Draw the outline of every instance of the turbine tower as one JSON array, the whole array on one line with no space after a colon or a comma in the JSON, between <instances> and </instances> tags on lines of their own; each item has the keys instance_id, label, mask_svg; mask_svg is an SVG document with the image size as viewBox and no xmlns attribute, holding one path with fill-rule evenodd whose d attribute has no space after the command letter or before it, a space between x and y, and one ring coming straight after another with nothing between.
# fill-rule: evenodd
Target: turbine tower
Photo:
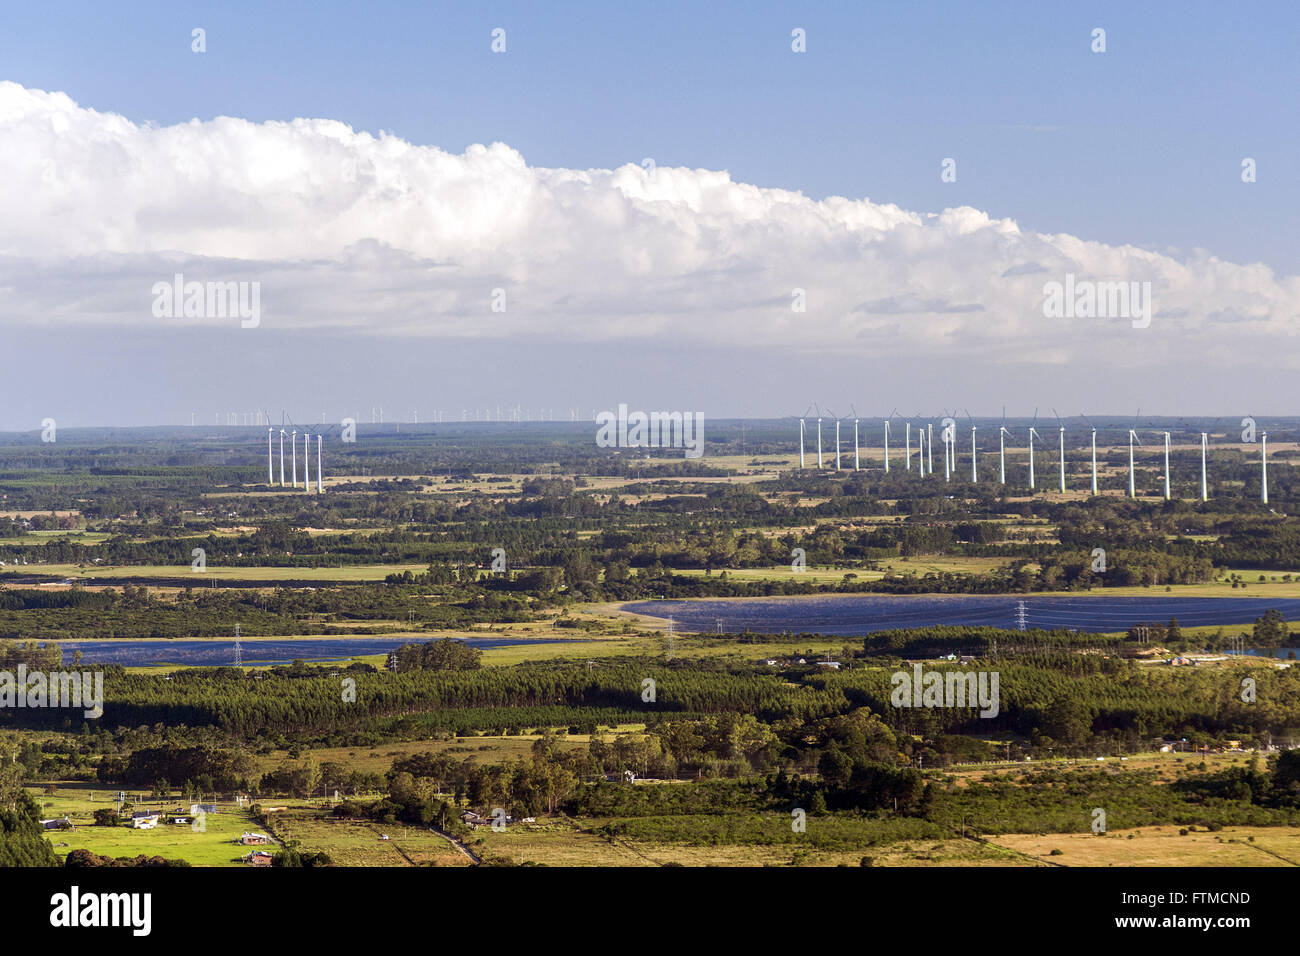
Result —
<instances>
[{"instance_id":1,"label":"turbine tower","mask_svg":"<svg viewBox=\"0 0 1300 956\"><path fill-rule=\"evenodd\" d=\"M1267 462L1267 431L1261 432L1261 502L1268 505Z\"/></svg>"},{"instance_id":2,"label":"turbine tower","mask_svg":"<svg viewBox=\"0 0 1300 956\"><path fill-rule=\"evenodd\" d=\"M1166 431L1163 433L1164 439L1164 497L1166 501L1171 500L1170 469L1170 463L1169 459L1170 447L1170 432Z\"/></svg>"},{"instance_id":3,"label":"turbine tower","mask_svg":"<svg viewBox=\"0 0 1300 956\"><path fill-rule=\"evenodd\" d=\"M926 443L928 458L927 473L932 475L934 470L933 461L933 427L932 423L928 423L926 427Z\"/></svg>"},{"instance_id":4,"label":"turbine tower","mask_svg":"<svg viewBox=\"0 0 1300 956\"><path fill-rule=\"evenodd\" d=\"M918 467L920 477L924 477L926 473L925 454L925 446L924 442L925 436L925 430L922 428L918 430Z\"/></svg>"},{"instance_id":5,"label":"turbine tower","mask_svg":"<svg viewBox=\"0 0 1300 956\"><path fill-rule=\"evenodd\" d=\"M317 489L318 493L323 492L322 465L321 467L322 455L322 436L317 434Z\"/></svg>"},{"instance_id":6,"label":"turbine tower","mask_svg":"<svg viewBox=\"0 0 1300 956\"><path fill-rule=\"evenodd\" d=\"M1061 493L1065 493L1066 487L1064 453L1064 438L1065 430L1063 426L1059 426L1059 467L1060 489Z\"/></svg>"},{"instance_id":7,"label":"turbine tower","mask_svg":"<svg viewBox=\"0 0 1300 956\"><path fill-rule=\"evenodd\" d=\"M820 471L823 467L822 442L821 428L822 418L818 416L817 425L817 450L818 468Z\"/></svg>"},{"instance_id":8,"label":"turbine tower","mask_svg":"<svg viewBox=\"0 0 1300 956\"><path fill-rule=\"evenodd\" d=\"M1011 433L1002 425L999 432L1000 477L999 480L1000 484L1005 485L1005 437Z\"/></svg>"},{"instance_id":9,"label":"turbine tower","mask_svg":"<svg viewBox=\"0 0 1300 956\"><path fill-rule=\"evenodd\" d=\"M1029 443L1028 447L1029 459L1029 469L1028 476L1029 490L1034 492L1035 486L1034 455L1034 450L1033 443L1035 436L1040 437L1033 426L1029 430Z\"/></svg>"},{"instance_id":10,"label":"turbine tower","mask_svg":"<svg viewBox=\"0 0 1300 956\"><path fill-rule=\"evenodd\" d=\"M1134 442L1137 438L1136 433L1134 429L1129 429L1129 457L1130 461L1129 474L1129 498L1136 498L1135 487L1134 462ZM1140 444L1140 439L1137 443Z\"/></svg>"},{"instance_id":11,"label":"turbine tower","mask_svg":"<svg viewBox=\"0 0 1300 956\"><path fill-rule=\"evenodd\" d=\"M291 432L291 450L292 470L291 474L292 478L292 487L296 488L297 471L296 466L296 429Z\"/></svg>"},{"instance_id":12,"label":"turbine tower","mask_svg":"<svg viewBox=\"0 0 1300 956\"><path fill-rule=\"evenodd\" d=\"M799 424L799 466L801 470L805 468L804 438L805 434L805 420L800 417Z\"/></svg>"},{"instance_id":13,"label":"turbine tower","mask_svg":"<svg viewBox=\"0 0 1300 956\"><path fill-rule=\"evenodd\" d=\"M1201 483L1201 499L1203 502L1208 500L1207 468L1207 456L1208 434L1205 432L1201 432L1201 462L1202 466Z\"/></svg>"},{"instance_id":14,"label":"turbine tower","mask_svg":"<svg viewBox=\"0 0 1300 956\"><path fill-rule=\"evenodd\" d=\"M854 470L858 471L860 467L859 423L859 421L856 417L854 420L854 442L855 446L854 465Z\"/></svg>"},{"instance_id":15,"label":"turbine tower","mask_svg":"<svg viewBox=\"0 0 1300 956\"><path fill-rule=\"evenodd\" d=\"M885 418L884 423L884 471L887 475L889 471L889 435L890 427L889 420Z\"/></svg>"},{"instance_id":16,"label":"turbine tower","mask_svg":"<svg viewBox=\"0 0 1300 956\"><path fill-rule=\"evenodd\" d=\"M1093 496L1098 495L1098 484L1096 454L1096 428L1094 427L1091 431L1092 465L1091 490Z\"/></svg>"},{"instance_id":17,"label":"turbine tower","mask_svg":"<svg viewBox=\"0 0 1300 956\"><path fill-rule=\"evenodd\" d=\"M944 441L945 482L949 482L951 478L951 448L953 437L945 427L942 433Z\"/></svg>"},{"instance_id":18,"label":"turbine tower","mask_svg":"<svg viewBox=\"0 0 1300 956\"><path fill-rule=\"evenodd\" d=\"M304 489L310 492L311 489L309 476L310 472L309 466L310 454L310 434L305 431L304 434Z\"/></svg>"},{"instance_id":19,"label":"turbine tower","mask_svg":"<svg viewBox=\"0 0 1300 956\"><path fill-rule=\"evenodd\" d=\"M840 471L840 452L841 448L840 435L840 421L837 417L835 424L835 453L834 458L836 471Z\"/></svg>"},{"instance_id":20,"label":"turbine tower","mask_svg":"<svg viewBox=\"0 0 1300 956\"><path fill-rule=\"evenodd\" d=\"M268 428L268 486L273 485L273 466L272 437L273 429Z\"/></svg>"},{"instance_id":21,"label":"turbine tower","mask_svg":"<svg viewBox=\"0 0 1300 956\"><path fill-rule=\"evenodd\" d=\"M910 456L911 452L910 441L910 422L905 422L905 470L910 471Z\"/></svg>"},{"instance_id":22,"label":"turbine tower","mask_svg":"<svg viewBox=\"0 0 1300 956\"><path fill-rule=\"evenodd\" d=\"M279 485L283 488L285 475L284 462L284 437L286 433L283 427L280 431L279 456Z\"/></svg>"},{"instance_id":23,"label":"turbine tower","mask_svg":"<svg viewBox=\"0 0 1300 956\"><path fill-rule=\"evenodd\" d=\"M976 439L976 426L972 425L971 428L972 450L972 483L977 482L977 462Z\"/></svg>"}]
</instances>

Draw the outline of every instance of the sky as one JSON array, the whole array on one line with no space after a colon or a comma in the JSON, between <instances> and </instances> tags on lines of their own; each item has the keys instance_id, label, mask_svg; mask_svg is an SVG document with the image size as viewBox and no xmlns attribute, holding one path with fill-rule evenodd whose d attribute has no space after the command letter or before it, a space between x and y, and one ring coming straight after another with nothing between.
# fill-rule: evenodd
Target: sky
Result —
<instances>
[{"instance_id":1,"label":"sky","mask_svg":"<svg viewBox=\"0 0 1300 956\"><path fill-rule=\"evenodd\" d=\"M1094 414L1294 414L1300 299L1300 15L1287 3L1211 3L395 4L131 4L54 3L8 11L0 47L0 257L0 334L10 345L0 429L34 429L48 416L65 425L179 423L258 408L329 421L383 404L388 419L495 408L676 409L721 417L798 415L809 405L927 414L953 408L1026 415L1038 406ZM256 322L158 300L179 272L187 283L244 283ZM1114 282L1135 293L1119 316L1045 308L1049 286Z\"/></svg>"}]
</instances>

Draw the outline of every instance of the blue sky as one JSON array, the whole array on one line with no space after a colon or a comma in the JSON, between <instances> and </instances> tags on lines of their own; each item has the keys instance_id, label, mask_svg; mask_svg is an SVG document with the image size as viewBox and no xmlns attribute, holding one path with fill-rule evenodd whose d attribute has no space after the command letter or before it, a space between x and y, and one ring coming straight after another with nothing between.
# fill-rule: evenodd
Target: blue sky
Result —
<instances>
[{"instance_id":1,"label":"blue sky","mask_svg":"<svg viewBox=\"0 0 1300 956\"><path fill-rule=\"evenodd\" d=\"M1288 384L1300 368L1292 343L1300 330L1300 16L1294 3L516 3L55 3L8 9L0 41L0 86L0 172L13 187L0 197L0 324L21 350L49 348L49 321L69 323L58 348L71 374L52 397L39 362L17 367L0 428L29 427L48 413L77 424L188 421L190 411L288 407L304 421L365 408L688 407L720 416L790 414L810 405L1029 414L1038 406L1111 414L1297 413ZM261 281L267 315L258 332L151 316L150 287L183 268L192 279ZM1156 321L1148 328L1045 321L1039 290L1069 273L1154 284ZM353 140L328 129L274 126L301 117L325 119L401 140ZM672 174L654 179L617 169L648 158ZM485 311L494 288L509 288L509 316ZM808 313L791 315L791 290L807 288ZM490 52L492 29L506 29L507 54ZM1241 182L1242 158L1256 160L1258 182ZM792 29L806 30L807 53L791 52ZM941 182L940 163L956 159L957 182ZM206 53L190 51L194 27L206 30ZM1106 30L1106 53L1091 52L1096 27ZM340 182L341 156L363 174ZM85 111L125 116L129 128ZM32 92L66 92L68 105Z\"/></svg>"},{"instance_id":2,"label":"blue sky","mask_svg":"<svg viewBox=\"0 0 1300 956\"><path fill-rule=\"evenodd\" d=\"M1161 250L1204 248L1238 262L1260 261L1290 273L1300 271L1295 213L1300 209L1300 16L1294 3L1040 3L631 3L133 3L43 3L9 11L0 41L4 77L34 88L64 91L82 105L161 125L228 114L254 120L325 117L458 152L471 143L507 142L539 166L611 167L652 157L658 164L729 170L736 180L824 196L864 197L925 211L966 203L1030 229ZM1238 176L1242 156L1257 158L1260 180L1246 189ZM187 36L194 25L207 30L207 55L192 55ZM491 55L488 34L497 25L507 30L507 56ZM937 166L944 156L958 159L958 182L940 183ZM796 25L808 31L808 53L791 55L789 33ZM1090 52L1090 32L1099 25L1107 30L1107 53Z\"/></svg>"}]
</instances>

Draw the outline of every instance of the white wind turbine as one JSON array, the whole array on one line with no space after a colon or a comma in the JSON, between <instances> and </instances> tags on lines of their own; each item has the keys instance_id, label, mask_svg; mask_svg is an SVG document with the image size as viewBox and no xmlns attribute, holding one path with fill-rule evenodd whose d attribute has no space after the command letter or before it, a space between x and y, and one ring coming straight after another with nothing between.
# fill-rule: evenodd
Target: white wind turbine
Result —
<instances>
[{"instance_id":1,"label":"white wind turbine","mask_svg":"<svg viewBox=\"0 0 1300 956\"><path fill-rule=\"evenodd\" d=\"M799 418L799 466L801 470L805 468L805 424L806 410L805 417Z\"/></svg>"},{"instance_id":2,"label":"white wind turbine","mask_svg":"<svg viewBox=\"0 0 1300 956\"><path fill-rule=\"evenodd\" d=\"M819 416L817 420L817 452L818 468L820 471L823 467L822 440L821 428L822 420L819 411Z\"/></svg>"},{"instance_id":3,"label":"white wind turbine","mask_svg":"<svg viewBox=\"0 0 1300 956\"><path fill-rule=\"evenodd\" d=\"M1207 466L1207 456L1208 436L1208 432L1201 432L1201 499L1203 502L1208 500Z\"/></svg>"},{"instance_id":4,"label":"white wind turbine","mask_svg":"<svg viewBox=\"0 0 1300 956\"><path fill-rule=\"evenodd\" d=\"M934 470L933 461L933 423L927 423L926 430L926 443L928 458L927 469L927 473L932 475Z\"/></svg>"},{"instance_id":5,"label":"white wind turbine","mask_svg":"<svg viewBox=\"0 0 1300 956\"><path fill-rule=\"evenodd\" d=\"M971 429L972 466L972 483L976 483L977 479L977 459L976 436L976 426L972 424Z\"/></svg>"},{"instance_id":6,"label":"white wind turbine","mask_svg":"<svg viewBox=\"0 0 1300 956\"><path fill-rule=\"evenodd\" d=\"M840 460L841 443L840 440L840 420L837 415L835 422L835 449L834 458L836 471L841 471Z\"/></svg>"},{"instance_id":7,"label":"white wind turbine","mask_svg":"<svg viewBox=\"0 0 1300 956\"><path fill-rule=\"evenodd\" d=\"M1000 428L999 433L999 445L1000 475L999 480L1000 484L1005 485L1005 437L1011 436L1011 432L1003 424Z\"/></svg>"},{"instance_id":8,"label":"white wind turbine","mask_svg":"<svg viewBox=\"0 0 1300 956\"><path fill-rule=\"evenodd\" d=\"M860 470L860 454L859 431L859 419L855 416L854 421L854 471ZM852 409L856 415L856 410Z\"/></svg>"},{"instance_id":9,"label":"white wind turbine","mask_svg":"<svg viewBox=\"0 0 1300 956\"><path fill-rule=\"evenodd\" d=\"M1170 431L1163 431L1164 443L1164 497L1166 501L1171 500L1170 465Z\"/></svg>"},{"instance_id":10,"label":"white wind turbine","mask_svg":"<svg viewBox=\"0 0 1300 956\"><path fill-rule=\"evenodd\" d=\"M890 422L888 417L884 421L884 472L889 473L889 444Z\"/></svg>"},{"instance_id":11,"label":"white wind turbine","mask_svg":"<svg viewBox=\"0 0 1300 956\"><path fill-rule=\"evenodd\" d=\"M951 478L952 452L952 446L954 439L954 433L952 428L945 426L941 432L944 442L944 450L945 482L949 482Z\"/></svg>"},{"instance_id":12,"label":"white wind turbine","mask_svg":"<svg viewBox=\"0 0 1300 956\"><path fill-rule=\"evenodd\" d=\"M910 457L911 452L910 433L910 421L905 423L905 470L910 471L911 460Z\"/></svg>"},{"instance_id":13,"label":"white wind turbine","mask_svg":"<svg viewBox=\"0 0 1300 956\"><path fill-rule=\"evenodd\" d=\"M1029 430L1028 455L1029 462L1028 479L1029 490L1032 492L1035 488L1034 453L1034 437L1040 437L1032 425Z\"/></svg>"},{"instance_id":14,"label":"white wind turbine","mask_svg":"<svg viewBox=\"0 0 1300 956\"><path fill-rule=\"evenodd\" d=\"M310 458L310 434L304 430L304 489L310 492L311 488L310 481L310 470L309 466Z\"/></svg>"},{"instance_id":15,"label":"white wind turbine","mask_svg":"<svg viewBox=\"0 0 1300 956\"><path fill-rule=\"evenodd\" d=\"M925 430L922 428L918 430L918 467L920 477L924 477L926 473L925 448Z\"/></svg>"},{"instance_id":16,"label":"white wind turbine","mask_svg":"<svg viewBox=\"0 0 1300 956\"><path fill-rule=\"evenodd\" d=\"M1261 502L1268 505L1267 463L1267 432L1262 430L1261 435Z\"/></svg>"},{"instance_id":17,"label":"white wind turbine","mask_svg":"<svg viewBox=\"0 0 1300 956\"><path fill-rule=\"evenodd\" d=\"M323 493L322 453L322 436L318 434L317 437L317 493Z\"/></svg>"},{"instance_id":18,"label":"white wind turbine","mask_svg":"<svg viewBox=\"0 0 1300 956\"><path fill-rule=\"evenodd\" d=\"M1064 448L1064 441L1065 429L1059 415L1053 408L1053 413L1058 420L1059 436L1059 486L1061 494L1066 491Z\"/></svg>"},{"instance_id":19,"label":"white wind turbine","mask_svg":"<svg viewBox=\"0 0 1300 956\"><path fill-rule=\"evenodd\" d=\"M296 468L296 428L291 435L292 483L292 487L296 488L297 469Z\"/></svg>"},{"instance_id":20,"label":"white wind turbine","mask_svg":"<svg viewBox=\"0 0 1300 956\"><path fill-rule=\"evenodd\" d=\"M1096 427L1091 427L1091 458L1092 462L1091 485L1091 492L1094 497L1098 494L1098 480L1096 450Z\"/></svg>"},{"instance_id":21,"label":"white wind turbine","mask_svg":"<svg viewBox=\"0 0 1300 956\"><path fill-rule=\"evenodd\" d=\"M284 484L285 469L284 466L284 441L285 431L282 427L280 430L279 455L279 484L282 488Z\"/></svg>"},{"instance_id":22,"label":"white wind turbine","mask_svg":"<svg viewBox=\"0 0 1300 956\"><path fill-rule=\"evenodd\" d=\"M1139 447L1142 445L1135 430L1131 428L1129 432L1129 498L1136 498L1135 483L1134 448L1135 441Z\"/></svg>"},{"instance_id":23,"label":"white wind turbine","mask_svg":"<svg viewBox=\"0 0 1300 956\"><path fill-rule=\"evenodd\" d=\"M272 443L273 429L268 427L268 486L273 485L273 462Z\"/></svg>"}]
</instances>

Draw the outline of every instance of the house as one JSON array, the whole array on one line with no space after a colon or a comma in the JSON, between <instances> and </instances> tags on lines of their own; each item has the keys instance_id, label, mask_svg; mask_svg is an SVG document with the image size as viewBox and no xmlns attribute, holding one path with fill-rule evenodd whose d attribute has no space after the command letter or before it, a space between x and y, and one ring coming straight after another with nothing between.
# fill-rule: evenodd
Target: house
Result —
<instances>
[{"instance_id":1,"label":"house","mask_svg":"<svg viewBox=\"0 0 1300 956\"><path fill-rule=\"evenodd\" d=\"M272 865L272 855L267 851L252 851L241 858L244 863L251 866L263 866L268 867Z\"/></svg>"},{"instance_id":2,"label":"house","mask_svg":"<svg viewBox=\"0 0 1300 956\"><path fill-rule=\"evenodd\" d=\"M182 815L177 816L172 816L169 823L177 825L192 824L192 818Z\"/></svg>"},{"instance_id":3,"label":"house","mask_svg":"<svg viewBox=\"0 0 1300 956\"><path fill-rule=\"evenodd\" d=\"M466 810L462 815L462 822L468 825L473 826L480 825L483 821L480 815L472 811Z\"/></svg>"},{"instance_id":4,"label":"house","mask_svg":"<svg viewBox=\"0 0 1300 956\"><path fill-rule=\"evenodd\" d=\"M136 829L152 829L156 827L160 816L157 812L145 812L132 813L132 827Z\"/></svg>"},{"instance_id":5,"label":"house","mask_svg":"<svg viewBox=\"0 0 1300 956\"><path fill-rule=\"evenodd\" d=\"M268 835L258 832L244 832L241 837L239 842L243 845L265 845L269 843L270 839Z\"/></svg>"},{"instance_id":6,"label":"house","mask_svg":"<svg viewBox=\"0 0 1300 956\"><path fill-rule=\"evenodd\" d=\"M75 828L66 814L63 818L59 818L42 820L41 823L44 830L71 830Z\"/></svg>"},{"instance_id":7,"label":"house","mask_svg":"<svg viewBox=\"0 0 1300 956\"><path fill-rule=\"evenodd\" d=\"M834 661L817 661L819 667L838 670L841 666L840 662Z\"/></svg>"}]
</instances>

